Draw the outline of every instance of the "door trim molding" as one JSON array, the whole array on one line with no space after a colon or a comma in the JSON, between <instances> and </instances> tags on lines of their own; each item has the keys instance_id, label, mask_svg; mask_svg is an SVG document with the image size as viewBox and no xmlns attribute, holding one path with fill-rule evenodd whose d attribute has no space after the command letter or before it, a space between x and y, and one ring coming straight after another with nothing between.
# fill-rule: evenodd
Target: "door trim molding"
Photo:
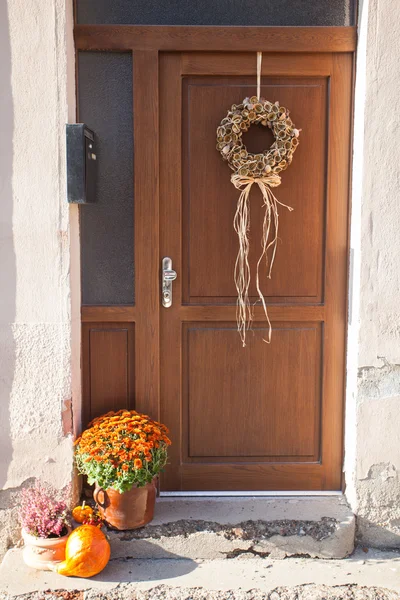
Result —
<instances>
[{"instance_id":1,"label":"door trim molding","mask_svg":"<svg viewBox=\"0 0 400 600\"><path fill-rule=\"evenodd\" d=\"M206 26L148 26L126 25L75 25L74 34L76 50L93 51L136 51L141 50L172 51L203 51L207 47L207 51L284 52L351 52L356 50L357 34L356 27L300 27Z\"/></svg>"}]
</instances>

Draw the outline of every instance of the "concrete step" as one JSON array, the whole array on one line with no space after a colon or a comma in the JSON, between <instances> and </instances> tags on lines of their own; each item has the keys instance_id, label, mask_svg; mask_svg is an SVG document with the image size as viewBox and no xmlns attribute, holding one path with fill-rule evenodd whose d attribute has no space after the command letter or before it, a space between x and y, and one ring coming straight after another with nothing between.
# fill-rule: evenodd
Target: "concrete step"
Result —
<instances>
[{"instance_id":1,"label":"concrete step","mask_svg":"<svg viewBox=\"0 0 400 600\"><path fill-rule=\"evenodd\" d=\"M319 560L304 558L289 558L285 560L274 560L270 558L249 558L246 554L231 560L222 559L209 561L184 559L157 560L111 559L108 565L98 576L88 579L65 577L52 572L36 571L23 564L21 549L11 549L6 555L0 570L0 600L7 600L24 593L23 600L53 600L65 598L74 600L218 600L400 600L400 552L371 550L367 554L360 548L349 558L341 560ZM43 592L49 590L86 590L85 595L75 594ZM394 592L386 594L380 588L386 588Z\"/></svg>"},{"instance_id":2,"label":"concrete step","mask_svg":"<svg viewBox=\"0 0 400 600\"><path fill-rule=\"evenodd\" d=\"M355 528L355 518L343 496L306 497L273 497L157 498L155 517L151 524L139 530L120 532L113 530L108 531L114 558L153 559L210 559L233 558L244 554L261 557L284 558L288 556L304 556L320 558L343 558L351 554L354 548Z\"/></svg>"}]
</instances>

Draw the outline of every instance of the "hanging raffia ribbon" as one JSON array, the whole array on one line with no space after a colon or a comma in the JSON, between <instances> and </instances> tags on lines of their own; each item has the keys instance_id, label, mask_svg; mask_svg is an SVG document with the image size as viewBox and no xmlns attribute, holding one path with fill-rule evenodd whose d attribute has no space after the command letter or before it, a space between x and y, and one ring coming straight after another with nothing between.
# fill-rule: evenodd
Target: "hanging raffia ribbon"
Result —
<instances>
[{"instance_id":1,"label":"hanging raffia ribbon","mask_svg":"<svg viewBox=\"0 0 400 600\"><path fill-rule=\"evenodd\" d=\"M241 190L234 219L234 227L239 239L239 249L235 265L234 278L238 294L237 307L237 317L238 329L244 347L245 345L246 331L250 326L253 319L253 311L249 301L250 269L248 258L249 250L249 241L248 234L250 222L250 213L249 196L252 186L255 182L261 191L265 208L262 237L262 253L257 263L256 280L256 288L264 310L269 329L267 343L271 342L271 325L264 296L260 288L259 273L259 267L265 257L268 273L268 278L270 278L277 248L279 221L278 204L292 211L293 209L277 200L271 189L280 185L281 179L279 175L272 174L262 178L245 177L234 173L231 177L231 181L236 188ZM272 256L268 262L268 251L272 246ZM272 224L274 229L273 238L269 241Z\"/></svg>"},{"instance_id":2,"label":"hanging raffia ribbon","mask_svg":"<svg viewBox=\"0 0 400 600\"><path fill-rule=\"evenodd\" d=\"M265 342L270 343L272 330L264 296L261 290L259 272L261 263L265 260L268 277L270 279L277 248L279 221L278 205L292 211L293 209L277 200L271 189L280 185L281 181L279 173L289 166L298 143L299 131L295 127L289 116L289 111L277 102L272 103L260 97L261 79L262 53L257 52L257 97L245 98L241 105L233 105L217 130L217 148L235 172L231 177L231 181L240 194L234 219L234 227L239 239L239 249L235 265L234 278L238 294L237 307L237 324L243 346L246 346L246 332L251 326L253 318L253 309L249 300L249 290L251 277L249 261L250 193L252 186L256 183L261 192L265 209L261 242L262 252L257 264L256 277L256 287L268 324L268 337ZM248 152L241 139L243 132L248 130L252 123L259 123L270 128L276 140L269 150L260 155ZM271 248L271 259L267 257Z\"/></svg>"}]
</instances>

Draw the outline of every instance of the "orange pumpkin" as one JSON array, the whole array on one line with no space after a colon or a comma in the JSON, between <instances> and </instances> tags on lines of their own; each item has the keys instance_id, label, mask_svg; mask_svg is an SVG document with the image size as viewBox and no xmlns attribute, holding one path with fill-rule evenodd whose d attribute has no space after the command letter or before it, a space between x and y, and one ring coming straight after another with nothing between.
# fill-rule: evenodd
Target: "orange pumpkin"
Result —
<instances>
[{"instance_id":1,"label":"orange pumpkin","mask_svg":"<svg viewBox=\"0 0 400 600\"><path fill-rule=\"evenodd\" d=\"M79 523L82 523L89 517L93 514L93 510L90 506L85 504L84 500L81 506L79 506L75 507L72 512L72 516L75 521Z\"/></svg>"},{"instance_id":2,"label":"orange pumpkin","mask_svg":"<svg viewBox=\"0 0 400 600\"><path fill-rule=\"evenodd\" d=\"M62 575L88 578L100 573L108 563L110 556L110 546L103 532L97 526L86 524L78 527L72 532L67 541L65 553L66 558L63 562L56 566L55 570Z\"/></svg>"}]
</instances>

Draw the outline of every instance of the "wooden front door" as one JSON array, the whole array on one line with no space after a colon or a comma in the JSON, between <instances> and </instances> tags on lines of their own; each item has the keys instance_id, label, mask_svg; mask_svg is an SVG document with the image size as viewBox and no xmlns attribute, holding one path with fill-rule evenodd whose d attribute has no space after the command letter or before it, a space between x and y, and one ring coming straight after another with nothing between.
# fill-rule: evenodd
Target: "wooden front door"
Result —
<instances>
[{"instance_id":1,"label":"wooden front door","mask_svg":"<svg viewBox=\"0 0 400 600\"><path fill-rule=\"evenodd\" d=\"M98 389L101 409L86 408L88 416L116 407L115 390L122 390L119 405L133 406L162 420L170 429L173 442L168 466L161 480L161 491L339 490L341 486L348 238L349 177L354 29L351 38L342 30L313 33L295 28L269 39L263 28L255 28L251 43L232 28L194 28L186 32L176 28L105 27L100 28L80 26L76 36L78 50L132 50L134 71L134 91L135 185L135 307L84 308L84 392L87 407L94 407L93 389ZM236 291L232 277L239 243L232 224L239 193L230 182L231 171L215 148L216 128L230 106L256 91L256 49L263 50L261 95L290 108L292 120L303 131L292 165L282 173L282 183L275 191L277 198L295 211L280 210L279 244L271 280L261 271L261 283L273 328L271 345L264 343L268 327L261 306L256 304L254 324L243 349L236 325ZM251 191L251 239L252 301L257 301L254 273L260 250L262 215L261 196L256 188ZM171 308L161 307L160 271L163 257L169 256L178 275L173 284L173 300ZM119 332L122 355L115 368L124 381L117 385L110 364L100 358ZM269 134L254 127L246 134L247 148L260 152L273 141ZM102 365L95 374L96 356Z\"/></svg>"},{"instance_id":2,"label":"wooden front door","mask_svg":"<svg viewBox=\"0 0 400 600\"><path fill-rule=\"evenodd\" d=\"M160 256L171 256L178 277L173 286L173 307L161 310L161 417L171 428L174 443L170 465L163 480L163 490L303 490L339 488L342 454L342 418L345 312L351 59L347 56L264 53L261 95L290 108L293 122L302 129L300 146L275 193L280 201L293 207L293 213L280 208L279 245L271 281L263 271L262 283L273 328L271 344L262 341L269 333L261 305L256 305L253 329L243 349L236 327L236 291L232 277L239 243L232 225L239 192L230 183L230 171L215 148L215 129L229 107L255 92L254 54L166 53L160 56ZM254 275L260 248L263 213L260 191L251 190L251 270ZM258 152L271 143L266 133L254 127L247 134L246 145ZM251 291L253 303L258 299L253 276Z\"/></svg>"}]
</instances>

